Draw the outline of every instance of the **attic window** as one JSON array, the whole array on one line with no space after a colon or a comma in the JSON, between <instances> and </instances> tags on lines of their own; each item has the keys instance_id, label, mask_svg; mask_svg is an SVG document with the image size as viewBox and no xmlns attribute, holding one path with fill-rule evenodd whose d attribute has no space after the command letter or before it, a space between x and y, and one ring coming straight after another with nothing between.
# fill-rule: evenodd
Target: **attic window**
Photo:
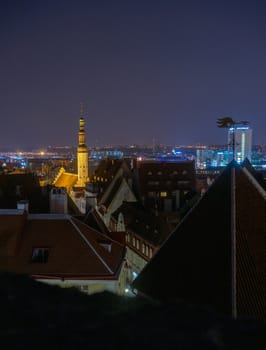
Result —
<instances>
[{"instance_id":1,"label":"attic window","mask_svg":"<svg viewBox=\"0 0 266 350\"><path fill-rule=\"evenodd\" d=\"M31 261L31 262L36 263L46 263L48 262L49 252L49 248L41 248L37 247L39 248L33 248L32 252Z\"/></svg>"}]
</instances>

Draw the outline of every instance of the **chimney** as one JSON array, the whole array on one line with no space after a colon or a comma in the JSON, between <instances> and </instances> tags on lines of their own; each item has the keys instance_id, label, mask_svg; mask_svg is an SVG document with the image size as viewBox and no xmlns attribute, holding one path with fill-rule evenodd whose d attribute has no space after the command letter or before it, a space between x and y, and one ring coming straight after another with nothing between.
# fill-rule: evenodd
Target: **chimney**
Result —
<instances>
[{"instance_id":1,"label":"chimney","mask_svg":"<svg viewBox=\"0 0 266 350\"><path fill-rule=\"evenodd\" d=\"M19 200L17 203L17 209L23 210L27 212L28 214L29 212L29 201L27 200Z\"/></svg>"}]
</instances>

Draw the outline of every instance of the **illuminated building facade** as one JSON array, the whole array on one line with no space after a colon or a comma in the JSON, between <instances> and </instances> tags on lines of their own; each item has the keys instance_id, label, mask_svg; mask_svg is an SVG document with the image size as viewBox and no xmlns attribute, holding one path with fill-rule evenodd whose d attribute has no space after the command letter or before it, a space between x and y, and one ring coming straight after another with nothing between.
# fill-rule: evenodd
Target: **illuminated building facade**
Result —
<instances>
[{"instance_id":1,"label":"illuminated building facade","mask_svg":"<svg viewBox=\"0 0 266 350\"><path fill-rule=\"evenodd\" d=\"M216 167L224 167L228 164L229 160L229 151L224 149L212 150L214 149L205 148L207 149L197 149L196 152L196 168L199 169L204 169Z\"/></svg>"},{"instance_id":2,"label":"illuminated building facade","mask_svg":"<svg viewBox=\"0 0 266 350\"><path fill-rule=\"evenodd\" d=\"M195 190L195 161L190 161L167 162L145 161L139 161L137 164L138 179L139 183L138 186L139 196L141 197L143 205L150 208L154 208L160 212L171 212L179 209L183 205L183 201L186 194Z\"/></svg>"},{"instance_id":3,"label":"illuminated building facade","mask_svg":"<svg viewBox=\"0 0 266 350\"><path fill-rule=\"evenodd\" d=\"M229 149L231 152L231 161L233 157L233 153L232 151L234 146L235 152L235 160L239 163L243 162L245 158L248 158L251 162L252 140L252 129L247 125L239 125L229 128L228 133L228 141Z\"/></svg>"}]
</instances>

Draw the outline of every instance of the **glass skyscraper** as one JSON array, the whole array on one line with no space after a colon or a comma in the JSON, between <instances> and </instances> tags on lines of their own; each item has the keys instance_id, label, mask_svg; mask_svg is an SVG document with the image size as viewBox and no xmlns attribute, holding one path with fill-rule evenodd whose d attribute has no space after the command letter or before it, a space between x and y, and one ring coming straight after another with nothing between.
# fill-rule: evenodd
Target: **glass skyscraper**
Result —
<instances>
[{"instance_id":1,"label":"glass skyscraper","mask_svg":"<svg viewBox=\"0 0 266 350\"><path fill-rule=\"evenodd\" d=\"M233 152L234 154L235 154L234 158L239 163L243 162L245 158L248 158L251 162L252 140L252 129L247 125L237 125L230 128L229 127L228 134L228 148L230 156L230 160L232 160L233 159ZM233 147L234 149L234 153L233 151Z\"/></svg>"}]
</instances>

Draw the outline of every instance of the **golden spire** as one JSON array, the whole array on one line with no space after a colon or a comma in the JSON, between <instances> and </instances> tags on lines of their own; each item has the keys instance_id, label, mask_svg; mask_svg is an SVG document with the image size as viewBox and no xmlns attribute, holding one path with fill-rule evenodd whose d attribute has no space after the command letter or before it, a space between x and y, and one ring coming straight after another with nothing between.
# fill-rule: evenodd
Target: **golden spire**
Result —
<instances>
[{"instance_id":1,"label":"golden spire","mask_svg":"<svg viewBox=\"0 0 266 350\"><path fill-rule=\"evenodd\" d=\"M79 146L86 146L85 143L85 123L83 115L84 113L84 107L83 102L80 102L80 111L79 128L79 133L78 138L79 142Z\"/></svg>"},{"instance_id":2,"label":"golden spire","mask_svg":"<svg viewBox=\"0 0 266 350\"><path fill-rule=\"evenodd\" d=\"M85 128L85 121L83 116L84 112L83 104L84 103L80 102L80 110L79 127L78 138L77 157L77 161L78 179L77 186L80 187L84 187L88 179L88 150L85 141L86 137Z\"/></svg>"}]
</instances>

